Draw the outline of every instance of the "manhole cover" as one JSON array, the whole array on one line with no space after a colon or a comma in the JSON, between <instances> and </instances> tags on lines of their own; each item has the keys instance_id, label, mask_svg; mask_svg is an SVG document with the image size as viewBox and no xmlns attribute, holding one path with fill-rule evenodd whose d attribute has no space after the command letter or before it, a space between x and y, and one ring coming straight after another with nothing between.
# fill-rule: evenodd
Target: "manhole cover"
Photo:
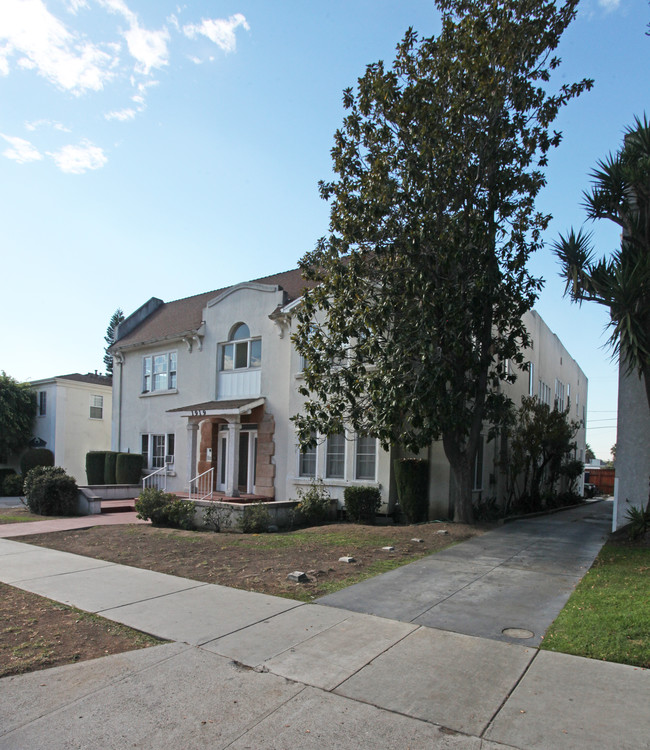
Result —
<instances>
[{"instance_id":1,"label":"manhole cover","mask_svg":"<svg viewBox=\"0 0 650 750\"><path fill-rule=\"evenodd\" d=\"M529 630L521 628L506 628L502 630L502 634L509 637L520 639L526 639L534 637L534 633Z\"/></svg>"}]
</instances>

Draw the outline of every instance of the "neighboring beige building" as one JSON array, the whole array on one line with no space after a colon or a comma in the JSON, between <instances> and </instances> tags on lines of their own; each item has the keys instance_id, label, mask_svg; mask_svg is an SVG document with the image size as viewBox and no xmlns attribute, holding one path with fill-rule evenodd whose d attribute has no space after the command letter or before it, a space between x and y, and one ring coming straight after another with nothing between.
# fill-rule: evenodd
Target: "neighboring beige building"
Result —
<instances>
[{"instance_id":1,"label":"neighboring beige building","mask_svg":"<svg viewBox=\"0 0 650 750\"><path fill-rule=\"evenodd\" d=\"M29 382L37 397L37 414L34 425L34 436L36 444L53 451L56 466L61 466L81 485L86 484L85 460L87 452L93 450L111 450L112 377L90 373L85 375L76 373Z\"/></svg>"},{"instance_id":2,"label":"neighboring beige building","mask_svg":"<svg viewBox=\"0 0 650 750\"><path fill-rule=\"evenodd\" d=\"M623 365L619 365L618 420L616 451L616 470L613 531L629 523L627 512L631 504L639 509L647 507L650 487L650 411L643 381L635 373L628 375Z\"/></svg>"},{"instance_id":3,"label":"neighboring beige building","mask_svg":"<svg viewBox=\"0 0 650 750\"><path fill-rule=\"evenodd\" d=\"M113 419L112 450L143 453L149 473L168 467L167 490L183 492L197 476L210 471L210 488L225 495L251 494L277 500L296 499L297 490L319 476L342 505L344 487L357 484L379 486L383 500L383 512L391 511L396 500L391 464L396 452L382 450L375 439L349 434L323 438L314 450L301 454L290 417L300 411L303 401L297 390L302 377L302 362L291 341L293 308L298 304L305 284L298 269L167 303L154 297L119 325L114 346ZM534 341L527 358L533 365L531 373L520 373L515 386L505 385L517 405L522 394L538 395L550 404L571 402L571 416L583 418L587 399L587 378L535 311L525 319ZM423 453L431 462L430 514L447 516L449 500L449 467L439 442ZM476 475L476 495L490 496L498 492L498 473L494 465L495 446L486 443ZM584 458L584 426L578 436L579 458Z\"/></svg>"}]
</instances>

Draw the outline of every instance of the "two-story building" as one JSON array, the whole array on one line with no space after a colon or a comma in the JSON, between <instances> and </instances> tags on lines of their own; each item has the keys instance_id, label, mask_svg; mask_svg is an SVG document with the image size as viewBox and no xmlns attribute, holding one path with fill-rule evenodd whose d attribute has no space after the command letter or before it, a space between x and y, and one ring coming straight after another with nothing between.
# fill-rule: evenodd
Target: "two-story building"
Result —
<instances>
[{"instance_id":1,"label":"two-story building","mask_svg":"<svg viewBox=\"0 0 650 750\"><path fill-rule=\"evenodd\" d=\"M147 472L167 468L167 489L184 493L200 474L209 480L210 489L229 497L247 494L278 500L296 499L297 489L319 477L342 505L344 487L356 484L379 486L385 512L391 511L396 500L391 461L399 453L382 449L374 438L348 433L322 437L315 448L301 453L290 417L300 411L303 399L297 392L302 376L302 360L291 343L292 313L306 284L297 269L168 303L153 297L119 326L112 350L114 357L112 450L143 453ZM505 385L516 404L527 393L563 407L570 400L573 415L582 417L587 395L587 379L573 359L534 311L525 318L534 343L527 357L531 364L529 373L521 373L515 385ZM440 443L423 452L431 464L430 515L447 515L449 499L449 467ZM488 444L479 452L475 481L476 493L499 493L496 448ZM579 458L584 457L584 426L578 436Z\"/></svg>"}]
</instances>

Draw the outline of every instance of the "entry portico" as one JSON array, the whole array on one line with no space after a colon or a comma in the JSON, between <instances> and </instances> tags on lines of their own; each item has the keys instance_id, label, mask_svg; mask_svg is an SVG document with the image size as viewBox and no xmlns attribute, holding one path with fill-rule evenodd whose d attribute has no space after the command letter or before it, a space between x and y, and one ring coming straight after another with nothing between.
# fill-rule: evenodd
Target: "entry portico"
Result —
<instances>
[{"instance_id":1,"label":"entry portico","mask_svg":"<svg viewBox=\"0 0 650 750\"><path fill-rule=\"evenodd\" d=\"M205 402L169 410L181 417L187 418L187 448L188 486L192 486L197 477L211 471L211 490L222 492L228 497L239 497L240 493L256 494L258 467L258 428L261 422L268 426L268 415L264 415L265 397ZM261 458L263 464L270 463L272 453L266 449ZM267 438L264 442L272 441L273 434L267 428L261 431ZM264 488L265 494L269 495L268 488Z\"/></svg>"}]
</instances>

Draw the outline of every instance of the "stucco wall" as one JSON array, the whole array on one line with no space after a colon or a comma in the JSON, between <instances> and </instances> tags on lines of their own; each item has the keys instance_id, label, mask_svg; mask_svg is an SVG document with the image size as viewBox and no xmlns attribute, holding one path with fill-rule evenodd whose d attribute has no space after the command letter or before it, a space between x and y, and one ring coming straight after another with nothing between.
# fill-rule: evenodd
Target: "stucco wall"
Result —
<instances>
[{"instance_id":1,"label":"stucco wall","mask_svg":"<svg viewBox=\"0 0 650 750\"><path fill-rule=\"evenodd\" d=\"M616 462L616 485L613 530L619 528L627 524L626 514L630 504L639 508L646 507L648 500L650 469L650 415L644 385L636 374L626 375L624 368L619 367L618 420Z\"/></svg>"}]
</instances>

